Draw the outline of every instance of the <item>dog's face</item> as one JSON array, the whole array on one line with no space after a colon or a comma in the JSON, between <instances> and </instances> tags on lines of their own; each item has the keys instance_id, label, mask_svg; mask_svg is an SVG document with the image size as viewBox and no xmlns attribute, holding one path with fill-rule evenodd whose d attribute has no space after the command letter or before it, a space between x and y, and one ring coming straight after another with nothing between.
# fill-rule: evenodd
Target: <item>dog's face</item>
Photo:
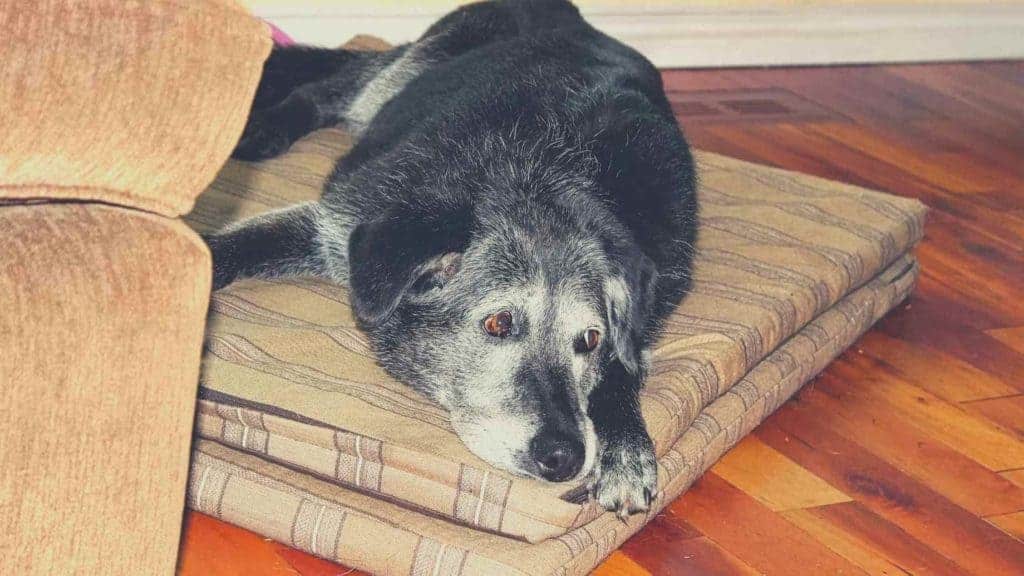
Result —
<instances>
[{"instance_id":1,"label":"dog's face","mask_svg":"<svg viewBox=\"0 0 1024 576\"><path fill-rule=\"evenodd\" d=\"M598 380L607 330L600 279L603 261L597 248L580 243L573 254L538 247L535 240L518 231L504 230L482 236L461 253L446 253L429 264L393 316L402 336L393 340L393 348L384 361L416 358L412 380L450 412L452 424L465 444L476 454L495 466L523 474L560 482L590 473L597 453L597 439L587 413L587 400Z\"/></svg>"},{"instance_id":2,"label":"dog's face","mask_svg":"<svg viewBox=\"0 0 1024 576\"><path fill-rule=\"evenodd\" d=\"M593 424L587 414L588 398L600 380L604 362L623 338L622 327L611 321L610 312L617 321L628 316L630 292L610 264L599 240L568 229L540 231L502 221L477 233L460 250L431 256L415 265L402 293L383 319L369 327L383 365L398 378L417 387L450 411L452 424L464 443L478 456L499 468L552 481L565 481L584 476L593 469L599 447Z\"/></svg>"},{"instance_id":3,"label":"dog's face","mask_svg":"<svg viewBox=\"0 0 1024 576\"><path fill-rule=\"evenodd\" d=\"M590 472L597 453L597 439L587 412L587 400L599 378L607 331L600 278L604 262L597 248L578 241L571 250L561 241L558 250L538 246L535 240L515 231L499 231L478 240L462 255L460 268L448 283L430 295L430 299L457 320L434 335L440 350L427 374L435 398L450 410L453 426L470 449L492 464L515 472L562 482Z\"/></svg>"}]
</instances>

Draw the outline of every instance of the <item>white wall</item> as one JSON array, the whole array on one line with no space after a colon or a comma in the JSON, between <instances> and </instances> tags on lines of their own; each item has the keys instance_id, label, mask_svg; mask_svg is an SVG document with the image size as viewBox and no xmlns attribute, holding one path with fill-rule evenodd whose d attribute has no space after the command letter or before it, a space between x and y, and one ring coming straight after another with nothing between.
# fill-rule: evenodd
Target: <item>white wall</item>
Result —
<instances>
[{"instance_id":1,"label":"white wall","mask_svg":"<svg viewBox=\"0 0 1024 576\"><path fill-rule=\"evenodd\" d=\"M1024 58L1024 3L893 1L883 0L839 1L805 0L774 0L767 3L748 0L679 2L664 0L633 2L605 0L581 0L576 3L593 24L645 53L658 67L696 67L890 62ZM374 34L394 43L414 39L435 19L459 3L451 0L360 2L349 0L251 0L246 2L256 14L271 21L300 42L332 46L340 44L357 33Z\"/></svg>"}]
</instances>

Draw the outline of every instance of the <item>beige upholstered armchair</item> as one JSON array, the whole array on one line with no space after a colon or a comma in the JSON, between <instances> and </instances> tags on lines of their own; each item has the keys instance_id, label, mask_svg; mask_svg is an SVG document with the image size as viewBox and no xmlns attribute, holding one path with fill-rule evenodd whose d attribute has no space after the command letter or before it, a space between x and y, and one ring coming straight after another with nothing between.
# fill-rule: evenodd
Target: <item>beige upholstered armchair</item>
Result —
<instances>
[{"instance_id":1,"label":"beige upholstered armchair","mask_svg":"<svg viewBox=\"0 0 1024 576\"><path fill-rule=\"evenodd\" d=\"M271 41L268 30L232 1L0 1L0 563L4 574L165 574L173 572L182 512L199 361L210 286L210 255L200 238L179 220L226 160L241 131Z\"/></svg>"}]
</instances>

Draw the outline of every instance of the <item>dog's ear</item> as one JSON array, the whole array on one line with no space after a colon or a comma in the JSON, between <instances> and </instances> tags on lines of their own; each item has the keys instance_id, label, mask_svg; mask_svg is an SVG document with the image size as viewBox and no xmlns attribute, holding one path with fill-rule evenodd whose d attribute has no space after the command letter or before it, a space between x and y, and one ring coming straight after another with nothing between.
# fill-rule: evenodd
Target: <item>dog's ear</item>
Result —
<instances>
[{"instance_id":1,"label":"dog's ear","mask_svg":"<svg viewBox=\"0 0 1024 576\"><path fill-rule=\"evenodd\" d=\"M348 248L350 275L349 280L352 305L357 318L368 325L375 325L383 321L396 309L404 295L410 292L424 292L441 286L457 272L461 261L461 255L469 241L469 216L468 211L416 209L406 207L395 209L378 219L359 224L350 235Z\"/></svg>"},{"instance_id":2,"label":"dog's ear","mask_svg":"<svg viewBox=\"0 0 1024 576\"><path fill-rule=\"evenodd\" d=\"M615 354L630 373L639 374L643 367L641 356L643 347L647 345L646 339L649 321L654 305L657 270L654 262L638 248L613 258L612 270L604 284L605 303L610 341Z\"/></svg>"},{"instance_id":3,"label":"dog's ear","mask_svg":"<svg viewBox=\"0 0 1024 576\"><path fill-rule=\"evenodd\" d=\"M615 212L629 230L647 229L649 237L667 242L675 239L654 226L663 221L666 207L679 205L683 195L693 196L696 185L690 152L667 106L655 106L638 92L625 91L595 99L580 127L599 166L597 178ZM658 304L655 300L658 272L656 265L633 238L620 237L606 241L612 269L604 288L610 338L615 353L629 371L638 375L642 371L641 351L646 345L652 316ZM680 283L671 278L666 283L669 287ZM680 213L679 217L694 217Z\"/></svg>"}]
</instances>

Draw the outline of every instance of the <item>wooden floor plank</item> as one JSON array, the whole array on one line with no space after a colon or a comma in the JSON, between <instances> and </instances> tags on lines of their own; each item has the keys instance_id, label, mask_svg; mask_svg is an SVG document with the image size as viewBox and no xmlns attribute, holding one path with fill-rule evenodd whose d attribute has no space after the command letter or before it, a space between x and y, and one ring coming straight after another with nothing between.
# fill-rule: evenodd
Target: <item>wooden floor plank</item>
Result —
<instances>
[{"instance_id":1,"label":"wooden floor plank","mask_svg":"<svg viewBox=\"0 0 1024 576\"><path fill-rule=\"evenodd\" d=\"M998 117L1004 121L1010 121L1020 124L1023 120L1019 97L1011 92L1011 86L1007 84L997 75L988 74L964 64L951 63L941 68L925 66L919 67L900 67L894 69L899 76L928 87L947 96L952 96L954 100L971 106L971 112L985 111Z\"/></svg>"},{"instance_id":2,"label":"wooden floor plank","mask_svg":"<svg viewBox=\"0 0 1024 576\"><path fill-rule=\"evenodd\" d=\"M915 343L892 337L881 332L873 331L862 338L858 346L866 355L883 363L914 384L950 402L962 402L1018 394L1019 390L998 377L990 374L952 355L921 343Z\"/></svg>"},{"instance_id":3,"label":"wooden floor plank","mask_svg":"<svg viewBox=\"0 0 1024 576\"><path fill-rule=\"evenodd\" d=\"M592 572L592 576L652 576L650 572L632 559L622 551L615 551L595 570Z\"/></svg>"},{"instance_id":4,"label":"wooden floor plank","mask_svg":"<svg viewBox=\"0 0 1024 576\"><path fill-rule=\"evenodd\" d=\"M923 244L917 251L923 265L927 265L928 276L944 283L949 291L956 294L958 301L969 302L978 307L1000 311L1000 328L1024 324L1024 302L1006 302L1006 298L1015 298L1019 290L1020 282L1024 280L1017 262L1001 262L995 257L988 258L991 262L983 263L975 252L950 241L941 248L929 243ZM987 278L983 291L971 286L972 282L979 277ZM954 231L960 239L970 233L962 226ZM995 244L989 244L991 255L996 256L999 252Z\"/></svg>"},{"instance_id":5,"label":"wooden floor plank","mask_svg":"<svg viewBox=\"0 0 1024 576\"><path fill-rule=\"evenodd\" d=\"M955 294L940 294L928 278L920 278L916 292L912 297L913 313L896 312L882 319L874 329L908 342L921 343L956 357L1024 392L1024 382L1020 375L1024 373L1024 356L987 333L976 328L964 315L974 313L965 302L955 300Z\"/></svg>"},{"instance_id":6,"label":"wooden floor plank","mask_svg":"<svg viewBox=\"0 0 1024 576\"><path fill-rule=\"evenodd\" d=\"M1024 469L1018 469L1014 470L1011 470L1000 472L1000 476L1017 485L1017 486L1024 487Z\"/></svg>"},{"instance_id":7,"label":"wooden floor plank","mask_svg":"<svg viewBox=\"0 0 1024 576\"><path fill-rule=\"evenodd\" d=\"M884 164L898 166L900 171L912 173L917 178L928 184L957 193L971 193L990 189L995 184L966 178L957 166L928 157L927 153L903 146L861 125L850 123L831 123L829 124L804 126L803 130L818 134L825 138L839 142Z\"/></svg>"},{"instance_id":8,"label":"wooden floor plank","mask_svg":"<svg viewBox=\"0 0 1024 576\"><path fill-rule=\"evenodd\" d=\"M647 526L653 528L643 530L628 541L623 549L630 557L642 565L649 567L663 563L663 557L675 557L675 551L684 541L694 539L702 536L701 532L691 525L671 508L665 508L651 519Z\"/></svg>"},{"instance_id":9,"label":"wooden floor plank","mask_svg":"<svg viewBox=\"0 0 1024 576\"><path fill-rule=\"evenodd\" d=\"M979 415L1000 426L1004 429L1015 434L1019 441L1024 441L1024 394L1011 396L996 398L961 404L964 409L974 414Z\"/></svg>"},{"instance_id":10,"label":"wooden floor plank","mask_svg":"<svg viewBox=\"0 0 1024 576\"><path fill-rule=\"evenodd\" d=\"M862 570L821 544L752 497L719 477L710 471L685 494L668 506L709 538L759 572L773 574L864 574Z\"/></svg>"},{"instance_id":11,"label":"wooden floor plank","mask_svg":"<svg viewBox=\"0 0 1024 576\"><path fill-rule=\"evenodd\" d=\"M179 559L178 574L184 576L302 576L278 552L277 546L260 535L224 523L204 514L192 512L186 516Z\"/></svg>"},{"instance_id":12,"label":"wooden floor plank","mask_svg":"<svg viewBox=\"0 0 1024 576\"><path fill-rule=\"evenodd\" d=\"M894 525L871 512L858 503L850 502L809 509L788 511L783 514L791 522L831 549L870 574L877 575L925 574L935 576L958 576L964 573L962 568Z\"/></svg>"},{"instance_id":13,"label":"wooden floor plank","mask_svg":"<svg viewBox=\"0 0 1024 576\"><path fill-rule=\"evenodd\" d=\"M801 392L799 400L808 409L818 411L829 424L831 430L849 440L871 447L873 454L975 515L984 516L1016 511L1024 507L1024 490L960 452L931 437L929 433L882 406L860 404L845 395L846 384L859 373L851 361L852 355L847 355L829 371Z\"/></svg>"},{"instance_id":14,"label":"wooden floor plank","mask_svg":"<svg viewBox=\"0 0 1024 576\"><path fill-rule=\"evenodd\" d=\"M868 449L835 433L827 419L819 418L818 412L798 401L788 404L759 427L755 432L762 440L853 497L864 506L969 571L994 576L1019 576L1024 570L1024 545L905 474L876 456Z\"/></svg>"},{"instance_id":15,"label":"wooden floor plank","mask_svg":"<svg viewBox=\"0 0 1024 576\"><path fill-rule=\"evenodd\" d=\"M987 518L991 523L1018 539L1024 541L1024 512L1013 513L997 516Z\"/></svg>"},{"instance_id":16,"label":"wooden floor plank","mask_svg":"<svg viewBox=\"0 0 1024 576\"><path fill-rule=\"evenodd\" d=\"M986 333L1023 355L1024 355L1024 326L1010 328L990 330Z\"/></svg>"},{"instance_id":17,"label":"wooden floor plank","mask_svg":"<svg viewBox=\"0 0 1024 576\"><path fill-rule=\"evenodd\" d=\"M747 436L712 467L713 472L734 486L755 498L771 510L778 511L797 509L850 501L850 497L838 490L754 437Z\"/></svg>"},{"instance_id":18,"label":"wooden floor plank","mask_svg":"<svg viewBox=\"0 0 1024 576\"><path fill-rule=\"evenodd\" d=\"M970 270L968 266L957 270L950 266L948 261L935 257L935 252L922 246L919 262L922 267L922 276L920 281L923 291L936 292L943 300L959 303L966 312L975 316L970 326L984 330L988 330L1020 324L1024 319L1016 308L1006 307L1005 314L999 306L1001 296L999 291L982 291L968 287L976 278L985 274ZM1007 287L1007 283L993 278L993 283L1009 290L1015 290Z\"/></svg>"},{"instance_id":19,"label":"wooden floor plank","mask_svg":"<svg viewBox=\"0 0 1024 576\"><path fill-rule=\"evenodd\" d=\"M706 537L702 536L681 542L658 557L657 562L649 558L642 564L651 574L657 576L753 576L763 573L754 569Z\"/></svg>"},{"instance_id":20,"label":"wooden floor plank","mask_svg":"<svg viewBox=\"0 0 1024 576\"><path fill-rule=\"evenodd\" d=\"M647 573L658 576L673 575L733 574L737 575L756 574L755 570L703 535L671 508L667 508L654 517L641 532L626 542L617 554L627 556L632 566L640 567ZM613 558L595 573L611 575L632 574L622 560Z\"/></svg>"},{"instance_id":21,"label":"wooden floor plank","mask_svg":"<svg viewBox=\"0 0 1024 576\"><path fill-rule=\"evenodd\" d=\"M814 508L793 510L782 512L785 518L831 550L859 567L866 573L871 575L890 574L898 574L903 571L899 566L883 556L879 551L872 548L862 541L830 523L816 514Z\"/></svg>"},{"instance_id":22,"label":"wooden floor plank","mask_svg":"<svg viewBox=\"0 0 1024 576\"><path fill-rule=\"evenodd\" d=\"M288 547L277 543L276 548L278 554L297 572L302 576L369 576L364 572L341 566L337 564Z\"/></svg>"},{"instance_id":23,"label":"wooden floor plank","mask_svg":"<svg viewBox=\"0 0 1024 576\"><path fill-rule=\"evenodd\" d=\"M841 397L842 401L854 404L870 414L872 410L882 410L882 417L903 419L926 433L930 437L967 456L993 471L1024 467L1024 444L1016 437L985 419L970 414L959 405L947 402L875 364L869 367L856 367L856 363L864 363L869 359L852 357L843 365L836 367L852 377L844 378ZM839 394L838 386L834 391Z\"/></svg>"}]
</instances>

